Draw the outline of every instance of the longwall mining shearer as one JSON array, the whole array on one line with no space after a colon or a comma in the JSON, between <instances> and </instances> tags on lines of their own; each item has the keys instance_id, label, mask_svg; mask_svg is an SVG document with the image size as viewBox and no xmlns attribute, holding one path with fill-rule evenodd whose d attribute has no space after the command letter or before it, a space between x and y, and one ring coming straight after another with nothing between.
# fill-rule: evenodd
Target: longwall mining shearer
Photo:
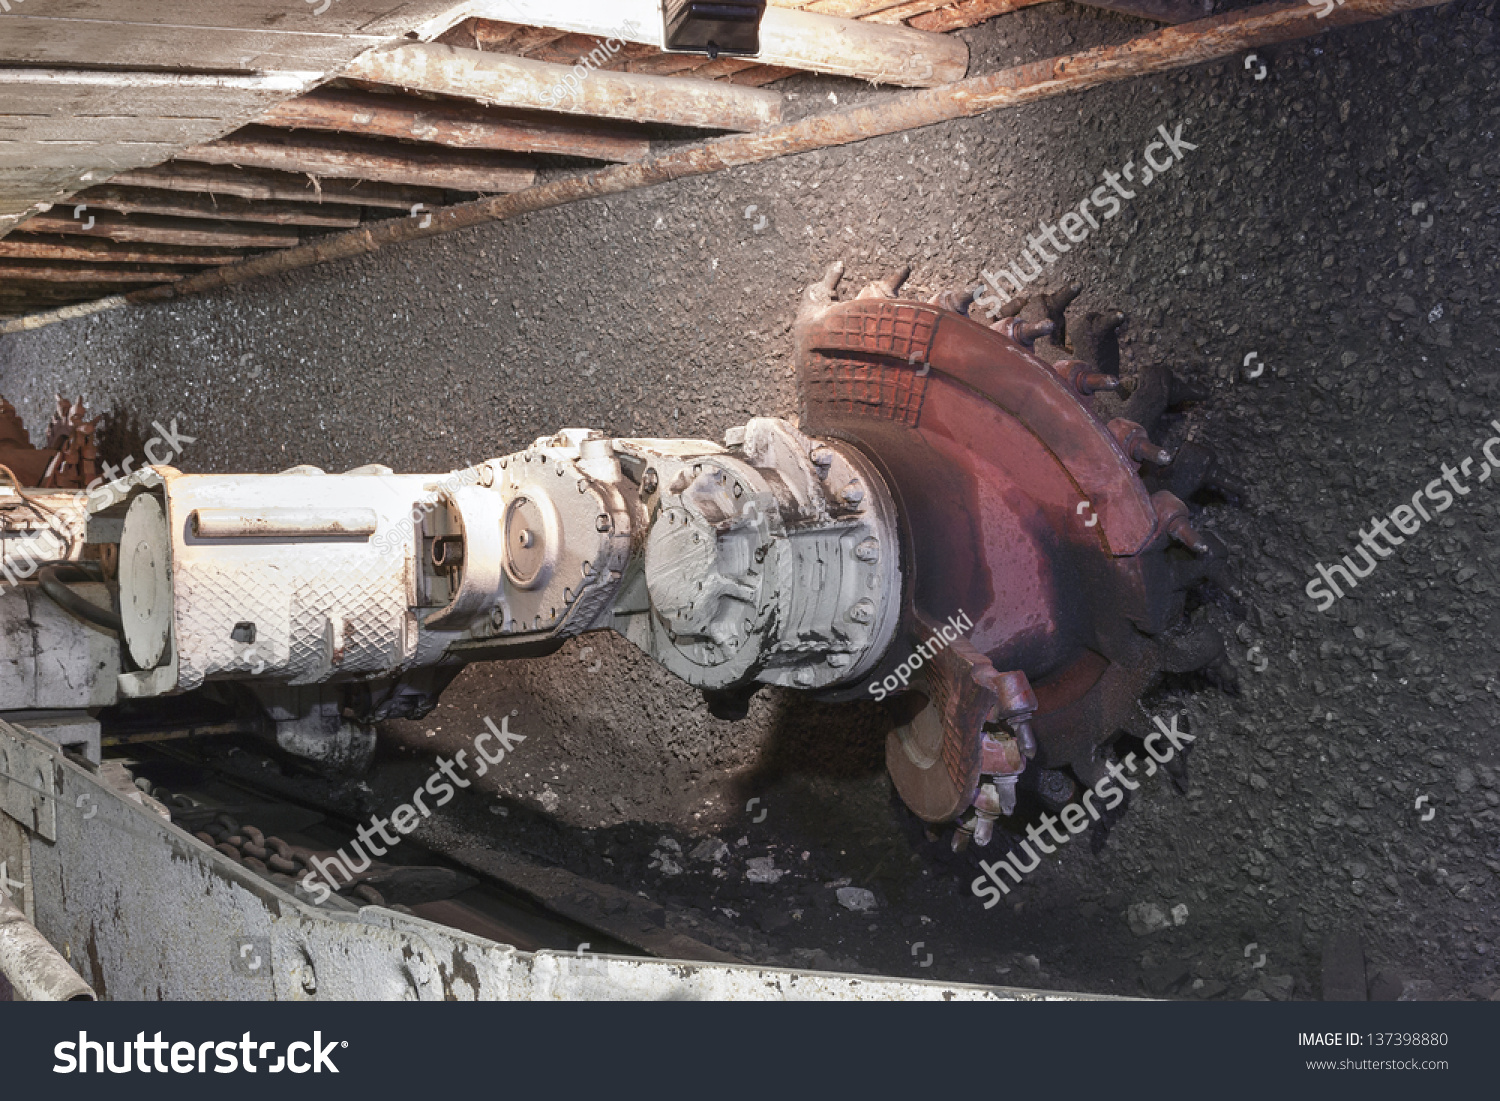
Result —
<instances>
[{"instance_id":1,"label":"longwall mining shearer","mask_svg":"<svg viewBox=\"0 0 1500 1101\"><path fill-rule=\"evenodd\" d=\"M988 842L996 819L1015 810L1017 781L1029 768L1097 780L1109 741L1132 724L1137 699L1162 672L1202 668L1220 656L1216 636L1185 626L1185 594L1223 559L1218 547L1194 531L1185 502L1211 475L1211 454L1190 442L1170 456L1149 435L1179 385L1167 372L1147 372L1123 399L1111 316L1090 315L1072 341L1098 361L1039 359L1031 343L1045 333L1063 346L1067 295L1049 297L991 325L970 317L968 297L948 293L929 303L898 298L899 277L837 302L838 268L808 290L796 328L802 423L757 417L722 441L612 438L568 428L525 449L445 476L403 475L373 464L336 475L302 465L275 475L187 475L164 465L106 495L33 485L94 462L79 409L50 455L11 452L14 485L0 492L0 714L97 753L101 724L174 725L186 709L218 711L322 769L358 769L370 760L378 721L425 715L466 662L538 657L580 633L611 628L703 693L717 716L739 717L758 688L772 684L832 701L893 697L887 760L899 794L928 823L958 822L955 842Z\"/></svg>"}]
</instances>

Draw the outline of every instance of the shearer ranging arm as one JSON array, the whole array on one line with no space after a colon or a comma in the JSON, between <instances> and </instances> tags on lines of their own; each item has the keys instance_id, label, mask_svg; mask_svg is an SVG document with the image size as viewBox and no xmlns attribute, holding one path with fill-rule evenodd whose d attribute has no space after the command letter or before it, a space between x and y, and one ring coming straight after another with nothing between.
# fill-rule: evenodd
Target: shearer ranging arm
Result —
<instances>
[{"instance_id":1,"label":"shearer ranging arm","mask_svg":"<svg viewBox=\"0 0 1500 1101\"><path fill-rule=\"evenodd\" d=\"M1171 399L1171 376L1149 378L1123 403L1117 363L1043 362L1031 342L1066 323L1057 300L1039 303L1056 318L1013 316L988 325L968 316L969 296L948 293L929 303L898 299L896 278L837 302L838 269L808 291L797 327L801 425L757 417L723 440L617 439L573 428L448 476L399 475L378 465L334 475L306 466L273 475L186 475L169 467L79 527L56 558L99 557L81 543L118 547L118 570L49 575L51 583L118 609L90 623L42 598L18 555L62 493L0 502L0 558L17 582L0 600L0 618L40 617L92 663L72 708L143 707L200 692L249 692L282 749L325 766L360 767L374 751L374 722L425 715L465 663L541 656L585 632L612 628L703 694L716 716L742 718L752 694L767 684L838 700L894 698L887 761L901 796L927 822L960 821L959 841L987 842L996 817L1013 811L1017 778L1029 767L1067 771L1087 783L1103 773L1107 743L1132 723L1136 700L1162 672L1206 666L1220 654L1213 636L1183 625L1184 595L1221 557L1190 526L1184 501L1208 476L1204 449L1168 455L1147 434ZM5 688L0 713L42 706ZM1109 420L1095 411L1096 393L1121 406Z\"/></svg>"}]
</instances>

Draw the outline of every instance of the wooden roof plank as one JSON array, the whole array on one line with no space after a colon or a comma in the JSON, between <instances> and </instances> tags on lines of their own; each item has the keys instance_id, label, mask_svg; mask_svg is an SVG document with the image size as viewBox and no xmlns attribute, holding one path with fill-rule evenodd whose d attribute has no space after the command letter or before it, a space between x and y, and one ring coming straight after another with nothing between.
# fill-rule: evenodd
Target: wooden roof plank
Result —
<instances>
[{"instance_id":1,"label":"wooden roof plank","mask_svg":"<svg viewBox=\"0 0 1500 1101\"><path fill-rule=\"evenodd\" d=\"M921 15L951 6L955 0L904 0L902 2L882 7L879 11L871 12L863 17L866 21L884 23L902 23ZM1030 0L1035 4L1044 0Z\"/></svg>"},{"instance_id":2,"label":"wooden roof plank","mask_svg":"<svg viewBox=\"0 0 1500 1101\"><path fill-rule=\"evenodd\" d=\"M781 96L771 92L727 86L717 82L597 70L581 80L569 68L512 56L433 44L407 44L361 56L346 71L347 76L393 86L472 99L500 106L552 110L570 114L726 130L755 130L780 120Z\"/></svg>"},{"instance_id":3,"label":"wooden roof plank","mask_svg":"<svg viewBox=\"0 0 1500 1101\"><path fill-rule=\"evenodd\" d=\"M570 120L548 120L504 115L489 108L454 102L439 102L406 96L362 94L354 91L322 90L278 105L260 116L260 124L292 129L300 128L426 142L451 147L565 155L614 162L634 162L650 154L650 141L644 137Z\"/></svg>"},{"instance_id":4,"label":"wooden roof plank","mask_svg":"<svg viewBox=\"0 0 1500 1101\"><path fill-rule=\"evenodd\" d=\"M270 226L251 227L224 222L168 218L131 216L106 213L95 217L91 226L84 228L87 222L51 212L37 215L24 223L30 232L97 237L120 242L235 248L285 248L297 245L302 237L295 230Z\"/></svg>"},{"instance_id":5,"label":"wooden roof plank","mask_svg":"<svg viewBox=\"0 0 1500 1101\"><path fill-rule=\"evenodd\" d=\"M0 172L0 236L11 230L21 218L115 172L159 163L172 155L163 145L197 145L237 129L276 101L307 91L363 51L412 33L427 38L449 24L454 0L340 0L315 6L287 0L143 0L38 0L23 7L17 0L6 8L0 44L0 110L10 114L0 133L9 143ZM46 119L78 119L67 132Z\"/></svg>"},{"instance_id":6,"label":"wooden roof plank","mask_svg":"<svg viewBox=\"0 0 1500 1101\"><path fill-rule=\"evenodd\" d=\"M178 192L106 185L81 192L68 201L76 208L111 210L121 213L216 219L284 225L300 225L332 229L354 228L362 222L360 207L245 200L233 197L189 196Z\"/></svg>"},{"instance_id":7,"label":"wooden roof plank","mask_svg":"<svg viewBox=\"0 0 1500 1101\"><path fill-rule=\"evenodd\" d=\"M1038 3L1043 0L961 0L960 3L913 18L910 24L913 28L940 34L977 25L997 16Z\"/></svg>"},{"instance_id":8,"label":"wooden roof plank","mask_svg":"<svg viewBox=\"0 0 1500 1101\"><path fill-rule=\"evenodd\" d=\"M303 173L172 161L160 166L133 170L116 176L110 181L117 184L213 195L233 196L246 199L295 201L315 204L325 202L409 210L414 205L438 206L447 201L444 189L403 186L370 181L316 180Z\"/></svg>"},{"instance_id":9,"label":"wooden roof plank","mask_svg":"<svg viewBox=\"0 0 1500 1101\"><path fill-rule=\"evenodd\" d=\"M290 135L270 128L250 127L222 140L179 152L178 159L211 164L241 166L303 172L320 176L444 188L485 193L509 193L530 186L535 177L534 165L523 159L487 151L437 149L334 135Z\"/></svg>"},{"instance_id":10,"label":"wooden roof plank","mask_svg":"<svg viewBox=\"0 0 1500 1101\"><path fill-rule=\"evenodd\" d=\"M188 249L152 245L128 244L77 237L72 238L16 232L0 240L0 259L20 259L78 261L98 264L127 263L215 266L233 262L245 255L244 251L223 249Z\"/></svg>"},{"instance_id":11,"label":"wooden roof plank","mask_svg":"<svg viewBox=\"0 0 1500 1101\"><path fill-rule=\"evenodd\" d=\"M865 79L871 82L929 88L962 79L968 71L968 46L960 39L900 25L884 25L803 10L773 7L766 11L760 27L761 52L754 59L766 65ZM661 9L658 0L592 0L561 7L553 0L474 0L467 10L472 17L547 27L612 40L660 45L662 41Z\"/></svg>"},{"instance_id":12,"label":"wooden roof plank","mask_svg":"<svg viewBox=\"0 0 1500 1101\"><path fill-rule=\"evenodd\" d=\"M74 65L86 58L90 64L181 69L188 57L196 69L245 71L331 69L363 51L441 18L455 6L452 0L343 0L315 7L295 0L200 0L186 4L173 0L45 0L45 5L34 0L25 6L15 2L4 16L5 34L0 40L0 61Z\"/></svg>"},{"instance_id":13,"label":"wooden roof plank","mask_svg":"<svg viewBox=\"0 0 1500 1101\"><path fill-rule=\"evenodd\" d=\"M60 283L94 283L148 285L177 281L190 272L171 268L121 268L84 264L27 263L0 259L0 280L23 282Z\"/></svg>"}]
</instances>

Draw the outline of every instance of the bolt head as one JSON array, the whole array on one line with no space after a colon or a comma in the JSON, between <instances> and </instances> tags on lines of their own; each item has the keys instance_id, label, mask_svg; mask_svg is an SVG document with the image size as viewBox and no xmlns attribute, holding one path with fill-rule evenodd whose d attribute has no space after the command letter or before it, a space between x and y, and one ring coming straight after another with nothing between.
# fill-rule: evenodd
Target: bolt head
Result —
<instances>
[{"instance_id":1,"label":"bolt head","mask_svg":"<svg viewBox=\"0 0 1500 1101\"><path fill-rule=\"evenodd\" d=\"M854 552L857 559L864 562L874 562L878 560L880 553L879 541L873 537L868 537L857 545Z\"/></svg>"},{"instance_id":2,"label":"bolt head","mask_svg":"<svg viewBox=\"0 0 1500 1101\"><path fill-rule=\"evenodd\" d=\"M841 492L840 497L845 504L852 507L858 505L863 501L865 494L864 487L857 481L851 481Z\"/></svg>"}]
</instances>

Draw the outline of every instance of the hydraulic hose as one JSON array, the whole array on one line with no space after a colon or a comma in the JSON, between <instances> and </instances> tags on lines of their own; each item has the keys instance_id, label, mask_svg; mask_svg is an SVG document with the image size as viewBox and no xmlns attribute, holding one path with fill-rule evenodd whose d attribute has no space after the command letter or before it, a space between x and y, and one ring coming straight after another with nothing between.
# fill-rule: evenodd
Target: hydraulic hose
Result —
<instances>
[{"instance_id":1,"label":"hydraulic hose","mask_svg":"<svg viewBox=\"0 0 1500 1101\"><path fill-rule=\"evenodd\" d=\"M82 581L103 582L102 569L93 563L71 562L55 562L41 566L37 575L41 589L51 600L70 614L118 635L123 633L122 619L117 612L100 607L69 587L68 581Z\"/></svg>"}]
</instances>

